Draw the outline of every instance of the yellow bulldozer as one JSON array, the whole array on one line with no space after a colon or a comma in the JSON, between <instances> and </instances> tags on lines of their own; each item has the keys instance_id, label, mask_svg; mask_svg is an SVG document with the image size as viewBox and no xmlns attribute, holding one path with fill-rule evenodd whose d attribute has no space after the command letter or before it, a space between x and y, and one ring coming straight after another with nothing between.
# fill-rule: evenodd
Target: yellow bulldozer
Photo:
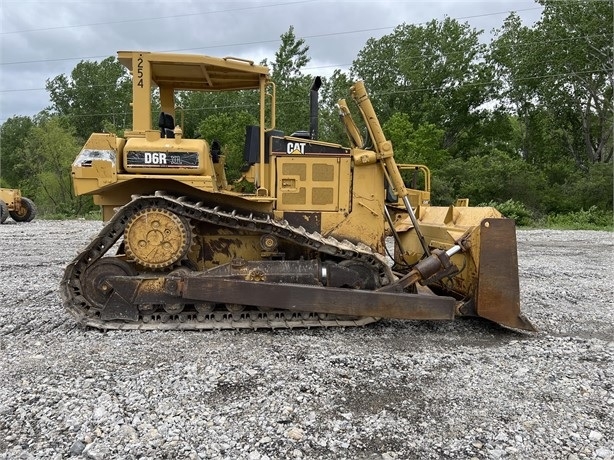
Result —
<instances>
[{"instance_id":1,"label":"yellow bulldozer","mask_svg":"<svg viewBox=\"0 0 614 460\"><path fill-rule=\"evenodd\" d=\"M35 204L31 199L24 197L19 189L0 188L0 224L4 223L9 216L16 222L30 222L35 218L37 211Z\"/></svg>"},{"instance_id":2,"label":"yellow bulldozer","mask_svg":"<svg viewBox=\"0 0 614 460\"><path fill-rule=\"evenodd\" d=\"M322 81L317 77L311 88L311 120L309 130L286 135L275 127L276 88L268 68L240 58L120 50L118 59L133 75L133 127L121 137L108 133L93 133L71 166L75 194L90 194L101 208L105 227L67 267L60 285L65 307L80 324L105 329L184 329L279 328L364 325L385 318L408 320L451 320L458 317L479 316L510 328L535 330L520 311L515 224L492 207L469 207L466 200L447 207L430 206L430 173L426 165L396 165L392 143L385 137L363 82L357 82L348 89L365 125L361 134L344 99L337 104L349 141L347 146L318 140L317 93ZM251 183L252 191L247 194L226 179L225 158L214 140L186 138L177 120L176 94L185 91L254 91L258 98L258 124L246 127L241 182ZM418 176L409 186L404 179Z\"/></svg>"}]
</instances>

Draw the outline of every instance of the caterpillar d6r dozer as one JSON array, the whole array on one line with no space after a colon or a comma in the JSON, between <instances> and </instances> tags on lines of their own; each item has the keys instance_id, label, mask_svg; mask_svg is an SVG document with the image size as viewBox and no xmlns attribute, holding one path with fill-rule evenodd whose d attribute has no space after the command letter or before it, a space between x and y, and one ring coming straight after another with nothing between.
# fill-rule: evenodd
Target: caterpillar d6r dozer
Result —
<instances>
[{"instance_id":1,"label":"caterpillar d6r dozer","mask_svg":"<svg viewBox=\"0 0 614 460\"><path fill-rule=\"evenodd\" d=\"M317 140L317 93L321 80L316 78L311 89L311 130L287 135L275 129L275 89L267 68L241 59L165 53L119 52L119 61L133 73L133 129L120 138L108 133L92 134L73 164L72 173L76 194L92 194L107 223L89 245L66 268L61 287L65 306L80 324L106 329L175 329L278 328L364 325L382 318L417 320L449 320L463 316L479 316L511 328L534 330L520 312L515 223L502 217L495 209L463 206L430 207L430 173L424 165L396 165L391 142L386 139L362 82L355 83L349 91L364 120L368 135L365 143L344 99L337 104L349 138L349 147ZM236 191L225 177L224 160L215 141L184 138L182 127L175 124L175 93L179 91L255 91L258 95L258 125L246 127L243 179L253 184L252 194ZM152 117L152 93L159 97L161 115ZM421 186L405 186L404 176L418 175ZM158 118L159 129L152 129L152 120Z\"/></svg>"}]
</instances>

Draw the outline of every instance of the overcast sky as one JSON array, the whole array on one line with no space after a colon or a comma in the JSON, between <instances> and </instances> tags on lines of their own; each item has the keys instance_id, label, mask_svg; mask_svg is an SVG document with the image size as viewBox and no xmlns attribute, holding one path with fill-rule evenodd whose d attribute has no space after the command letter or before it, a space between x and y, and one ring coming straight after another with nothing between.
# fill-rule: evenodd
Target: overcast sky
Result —
<instances>
[{"instance_id":1,"label":"overcast sky","mask_svg":"<svg viewBox=\"0 0 614 460\"><path fill-rule=\"evenodd\" d=\"M305 72L314 75L328 75L335 69L347 70L368 39L389 34L400 24L421 24L433 19L442 20L447 16L467 23L479 30L484 30L484 41L488 43L492 28L500 28L510 11L516 11L527 26L539 19L542 9L534 0L440 1L390 0L286 0L221 1L207 0L182 1L134 0L0 0L0 123L15 115L33 116L51 104L44 86L46 81L62 74L69 74L80 60L101 60L115 54L119 50L167 51L247 58L258 62L265 58L272 61L280 43L279 37L292 25L298 38L305 38L311 61Z\"/></svg>"}]
</instances>

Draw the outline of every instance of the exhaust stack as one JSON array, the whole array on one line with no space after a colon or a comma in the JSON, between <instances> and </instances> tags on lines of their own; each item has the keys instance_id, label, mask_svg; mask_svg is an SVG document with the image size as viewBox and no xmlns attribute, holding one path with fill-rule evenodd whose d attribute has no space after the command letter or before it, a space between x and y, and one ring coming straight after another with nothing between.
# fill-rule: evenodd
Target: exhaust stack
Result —
<instances>
[{"instance_id":1,"label":"exhaust stack","mask_svg":"<svg viewBox=\"0 0 614 460\"><path fill-rule=\"evenodd\" d=\"M309 135L311 140L317 140L318 136L319 100L319 96L318 92L322 84L321 77L316 76L313 81L310 90L310 128Z\"/></svg>"}]
</instances>

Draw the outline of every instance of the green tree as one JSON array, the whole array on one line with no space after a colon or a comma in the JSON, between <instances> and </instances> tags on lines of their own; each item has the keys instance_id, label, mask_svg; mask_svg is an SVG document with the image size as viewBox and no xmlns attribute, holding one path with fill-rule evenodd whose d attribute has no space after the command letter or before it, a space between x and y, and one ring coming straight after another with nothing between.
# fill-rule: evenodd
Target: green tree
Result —
<instances>
[{"instance_id":1,"label":"green tree","mask_svg":"<svg viewBox=\"0 0 614 460\"><path fill-rule=\"evenodd\" d=\"M480 140L473 132L474 128L487 113L484 104L490 101L492 96L490 83L492 76L490 67L483 59L487 46L479 42L480 32L449 17L442 21L433 20L424 26L403 24L397 27L391 34L378 39L370 39L354 61L351 71L366 83L382 120L386 120L396 112L407 112L414 127L429 123L444 129L443 147L455 154L462 155L468 154Z\"/></svg>"},{"instance_id":2,"label":"green tree","mask_svg":"<svg viewBox=\"0 0 614 460\"><path fill-rule=\"evenodd\" d=\"M176 106L182 108L177 110L177 122L181 123L184 120L183 128L185 137L192 137L198 134L210 142L211 138L206 138L204 133L199 130L203 120L213 115L223 114L236 114L240 117L242 112L249 112L253 117L258 117L259 111L259 104L258 95L256 91L245 90L247 91L223 92L216 93L195 91L189 92L181 92L176 95Z\"/></svg>"},{"instance_id":3,"label":"green tree","mask_svg":"<svg viewBox=\"0 0 614 460\"><path fill-rule=\"evenodd\" d=\"M597 206L604 211L610 211L614 210L614 199L612 191L614 190L614 177L612 173L612 164L596 163L591 165L586 173L575 176L579 179L576 186L569 190L569 193L578 195L580 201L581 209L587 210L593 206Z\"/></svg>"},{"instance_id":4,"label":"green tree","mask_svg":"<svg viewBox=\"0 0 614 460\"><path fill-rule=\"evenodd\" d=\"M115 57L110 57L100 62L82 61L75 67L69 76L63 74L47 81L46 88L49 93L52 104L52 108L57 114L68 117L75 130L76 135L83 140L87 139L93 132L102 132L106 124L122 130L130 126L131 122L131 80L126 70Z\"/></svg>"},{"instance_id":5,"label":"green tree","mask_svg":"<svg viewBox=\"0 0 614 460\"><path fill-rule=\"evenodd\" d=\"M438 186L443 189L441 193L434 193L436 201L441 205L440 197L445 197L449 203L450 199L463 198L469 198L471 203L475 204L492 202L501 203L511 199L522 202L532 209L538 210L541 206L541 196L540 191L546 188L546 182L541 172L536 168L528 164L520 158L512 158L504 152L493 151L487 156L474 156L466 160L458 158L447 163L433 186L434 192L438 192Z\"/></svg>"},{"instance_id":6,"label":"green tree","mask_svg":"<svg viewBox=\"0 0 614 460\"><path fill-rule=\"evenodd\" d=\"M305 43L305 39L297 39L294 30L294 26L290 26L287 32L281 34L281 44L278 50L275 54L275 61L271 64L272 68L272 79L279 85L283 87L290 85L295 79L303 77L302 70L310 61L308 54L309 48Z\"/></svg>"},{"instance_id":7,"label":"green tree","mask_svg":"<svg viewBox=\"0 0 614 460\"><path fill-rule=\"evenodd\" d=\"M526 124L525 157L533 161L551 162L563 156L571 157L578 165L612 161L612 137L614 117L612 109L612 90L614 82L614 53L612 45L613 0L598 1L576 0L563 2L551 0L538 0L544 7L541 19L534 27L523 26L518 16L514 14L508 17L492 45L490 57L495 66L502 85L501 90L502 101ZM536 135L536 130L544 136ZM555 146L554 150L546 147Z\"/></svg>"},{"instance_id":8,"label":"green tree","mask_svg":"<svg viewBox=\"0 0 614 460\"><path fill-rule=\"evenodd\" d=\"M41 120L32 129L23 149L23 154L15 168L26 178L22 181L23 192L35 200L39 208L46 213L58 213L74 215L80 215L92 209L92 202L91 197L75 197L72 190L71 175L71 164L81 148L74 135L74 127L67 125L60 117L51 117Z\"/></svg>"},{"instance_id":9,"label":"green tree","mask_svg":"<svg viewBox=\"0 0 614 460\"><path fill-rule=\"evenodd\" d=\"M410 120L408 114L399 112L390 117L383 126L388 138L392 141L394 148L397 163L405 163L422 164L427 165L430 169L437 170L441 169L450 158L449 154L442 146L444 134L443 130L430 123L425 123L420 125L415 130Z\"/></svg>"},{"instance_id":10,"label":"green tree","mask_svg":"<svg viewBox=\"0 0 614 460\"><path fill-rule=\"evenodd\" d=\"M294 32L294 27L290 26L288 31L281 35L281 44L275 55L275 60L270 64L272 68L271 77L276 85L277 91L276 117L277 121L276 126L288 134L297 131L304 131L308 129L309 123L309 92L312 76L303 74L303 69L310 61L308 54L309 48L305 43L305 39L298 39Z\"/></svg>"},{"instance_id":11,"label":"green tree","mask_svg":"<svg viewBox=\"0 0 614 460\"><path fill-rule=\"evenodd\" d=\"M549 67L539 67L554 77L542 80L539 89L550 109L559 115L559 120L564 121L560 134L570 155L580 164L589 163L608 162L612 160L612 136L614 117L612 109L612 91L614 84L614 50L612 46L613 14L613 0L599 1L577 1L559 2L551 0L540 0L545 9L537 30L543 62Z\"/></svg>"},{"instance_id":12,"label":"green tree","mask_svg":"<svg viewBox=\"0 0 614 460\"><path fill-rule=\"evenodd\" d=\"M34 126L34 122L30 117L20 116L16 116L8 119L0 126L0 176L2 179L2 183L8 187L18 188L20 183L24 178L18 171L16 167L20 162L24 147Z\"/></svg>"},{"instance_id":13,"label":"green tree","mask_svg":"<svg viewBox=\"0 0 614 460\"><path fill-rule=\"evenodd\" d=\"M243 154L245 142L246 126L256 124L258 119L248 112L243 111L230 113L220 112L209 116L199 125L199 130L204 139L211 141L214 139L218 140L222 147L222 152L226 157L227 180L231 181L240 178L240 169L243 164Z\"/></svg>"},{"instance_id":14,"label":"green tree","mask_svg":"<svg viewBox=\"0 0 614 460\"><path fill-rule=\"evenodd\" d=\"M303 70L310 60L308 53L309 47L305 45L305 40L296 38L293 25L281 37L281 44L275 55L275 60L269 64L265 59L260 65L268 65L271 69L271 77L276 85L276 128L283 130L287 134L301 130L306 130L309 124L309 90L312 77L303 74ZM232 114L242 120L242 114L246 112L257 119L259 111L259 102L257 93L253 91L238 91L234 92L208 93L204 92L183 92L177 94L177 105L182 107L185 114L185 120L184 129L187 136L192 136L197 132L210 141L209 130L201 121L219 119L218 115L225 114Z\"/></svg>"},{"instance_id":15,"label":"green tree","mask_svg":"<svg viewBox=\"0 0 614 460\"><path fill-rule=\"evenodd\" d=\"M353 83L348 75L339 70L335 70L330 77L324 78L320 92L319 138L331 142L348 145L348 140L344 125L340 118L339 110L337 104L340 99L345 99L357 125L362 132L364 138L366 138L366 129L363 125L357 109L350 97L349 89Z\"/></svg>"},{"instance_id":16,"label":"green tree","mask_svg":"<svg viewBox=\"0 0 614 460\"><path fill-rule=\"evenodd\" d=\"M561 161L544 167L544 173L548 181L548 187L541 192L541 199L544 212L550 214L554 213L563 214L595 208L605 211L612 211L614 207L613 200L614 180L611 164L595 163L587 166L586 170L578 169L574 161L570 158L565 161Z\"/></svg>"}]
</instances>

